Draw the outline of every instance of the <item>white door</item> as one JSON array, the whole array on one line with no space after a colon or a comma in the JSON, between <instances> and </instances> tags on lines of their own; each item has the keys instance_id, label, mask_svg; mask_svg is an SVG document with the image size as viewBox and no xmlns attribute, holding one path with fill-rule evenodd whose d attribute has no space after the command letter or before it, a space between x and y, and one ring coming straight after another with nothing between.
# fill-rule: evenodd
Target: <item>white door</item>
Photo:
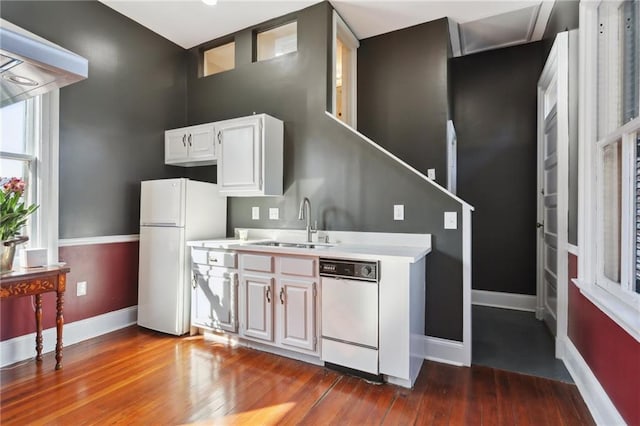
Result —
<instances>
[{"instance_id":1,"label":"white door","mask_svg":"<svg viewBox=\"0 0 640 426\"><path fill-rule=\"evenodd\" d=\"M215 158L214 128L212 124L205 124L207 125L194 126L189 128L187 139L189 150L189 160L210 159Z\"/></svg>"},{"instance_id":2,"label":"white door","mask_svg":"<svg viewBox=\"0 0 640 426\"><path fill-rule=\"evenodd\" d=\"M138 317L138 324L144 327L163 332L178 335L185 333L184 315L185 309L189 306L185 296L184 267L185 246L184 241L184 229L175 227L140 227L139 254Z\"/></svg>"},{"instance_id":3,"label":"white door","mask_svg":"<svg viewBox=\"0 0 640 426\"><path fill-rule=\"evenodd\" d=\"M183 161L188 158L188 153L187 134L185 129L176 129L174 130L165 131L165 163L170 163Z\"/></svg>"},{"instance_id":4,"label":"white door","mask_svg":"<svg viewBox=\"0 0 640 426\"><path fill-rule=\"evenodd\" d=\"M170 226L184 226L184 209L185 179L164 179L165 180L142 181L141 189L140 224L145 225Z\"/></svg>"},{"instance_id":5,"label":"white door","mask_svg":"<svg viewBox=\"0 0 640 426\"><path fill-rule=\"evenodd\" d=\"M567 254L568 224L568 193L569 95L568 91L569 61L569 32L558 33L538 83L538 214L537 225L538 229L537 248L537 318L543 319L558 342L563 341L566 335L567 325L567 312L568 258ZM560 356L563 345L556 344L556 356Z\"/></svg>"},{"instance_id":6,"label":"white door","mask_svg":"<svg viewBox=\"0 0 640 426\"><path fill-rule=\"evenodd\" d=\"M210 276L204 276L200 274L196 274L196 279L192 299L191 315L192 321L192 325L205 327L217 330L224 330L233 332L237 332L236 323L236 292L237 274L230 272L226 272Z\"/></svg>"},{"instance_id":7,"label":"white door","mask_svg":"<svg viewBox=\"0 0 640 426\"><path fill-rule=\"evenodd\" d=\"M216 131L218 142L217 182L221 193L227 191L256 191L261 189L262 179L261 132L262 134L261 117L248 117L236 120L231 120L216 124Z\"/></svg>"},{"instance_id":8,"label":"white door","mask_svg":"<svg viewBox=\"0 0 640 426\"><path fill-rule=\"evenodd\" d=\"M244 305L243 330L242 334L245 336L273 342L273 278L257 276L244 276L243 289L243 301Z\"/></svg>"},{"instance_id":9,"label":"white door","mask_svg":"<svg viewBox=\"0 0 640 426\"><path fill-rule=\"evenodd\" d=\"M316 327L315 318L316 314L315 307L315 282L295 280L283 279L280 282L278 294L280 307L280 314L278 317L280 328L281 343L284 345L292 346L313 351L315 348L316 334L315 336Z\"/></svg>"}]
</instances>

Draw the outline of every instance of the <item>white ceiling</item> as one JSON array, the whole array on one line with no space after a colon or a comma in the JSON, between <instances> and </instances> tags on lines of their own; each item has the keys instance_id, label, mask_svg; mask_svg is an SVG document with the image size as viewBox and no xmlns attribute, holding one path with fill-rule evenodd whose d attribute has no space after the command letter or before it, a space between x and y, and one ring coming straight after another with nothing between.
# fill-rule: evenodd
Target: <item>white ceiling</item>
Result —
<instances>
[{"instance_id":1,"label":"white ceiling","mask_svg":"<svg viewBox=\"0 0 640 426\"><path fill-rule=\"evenodd\" d=\"M216 6L207 6L199 0L168 1L164 0L99 0L104 4L179 45L186 49L257 24L307 7L318 2L317 0L219 0ZM396 0L331 0L333 6L352 29L357 37L361 39L441 18L448 17L460 24L504 14L506 29L512 31L514 26L513 14L508 13L525 8L536 11L537 31L530 31L531 41L540 39L554 0L523 1L519 0L500 0L496 1L482 0L414 0L410 1ZM501 30L495 19L490 24L493 32ZM478 45L487 45L481 41L467 40ZM523 25L530 25L531 18L524 20ZM486 34L486 31L475 31L479 34ZM515 44L507 42L502 41L502 45Z\"/></svg>"}]
</instances>

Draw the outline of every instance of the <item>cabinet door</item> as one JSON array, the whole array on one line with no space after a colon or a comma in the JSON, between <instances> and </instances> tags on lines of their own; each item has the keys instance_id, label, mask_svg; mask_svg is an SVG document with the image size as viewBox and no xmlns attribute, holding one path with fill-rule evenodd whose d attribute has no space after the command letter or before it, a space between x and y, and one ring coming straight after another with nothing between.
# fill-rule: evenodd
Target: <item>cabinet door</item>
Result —
<instances>
[{"instance_id":1,"label":"cabinet door","mask_svg":"<svg viewBox=\"0 0 640 426\"><path fill-rule=\"evenodd\" d=\"M205 125L195 126L188 128L187 143L189 150L189 160L208 160L215 159L214 129L213 124L207 124Z\"/></svg>"},{"instance_id":2,"label":"cabinet door","mask_svg":"<svg viewBox=\"0 0 640 426\"><path fill-rule=\"evenodd\" d=\"M236 321L236 274L227 272L218 276L204 276L199 274L195 274L195 286L192 299L192 325L197 326L201 326L217 330L224 330L233 332L237 332Z\"/></svg>"},{"instance_id":3,"label":"cabinet door","mask_svg":"<svg viewBox=\"0 0 640 426\"><path fill-rule=\"evenodd\" d=\"M181 162L188 158L188 153L187 134L185 129L176 129L174 130L165 131L165 163L169 164Z\"/></svg>"},{"instance_id":4,"label":"cabinet door","mask_svg":"<svg viewBox=\"0 0 640 426\"><path fill-rule=\"evenodd\" d=\"M305 349L313 351L316 345L316 286L315 282L309 281L282 279L279 286L278 302L281 308L278 320L280 329L281 343L286 346L291 346Z\"/></svg>"},{"instance_id":5,"label":"cabinet door","mask_svg":"<svg viewBox=\"0 0 640 426\"><path fill-rule=\"evenodd\" d=\"M269 341L273 341L273 278L260 276L245 276L243 278L243 290L244 294L243 301L244 305L242 335L258 339Z\"/></svg>"},{"instance_id":6,"label":"cabinet door","mask_svg":"<svg viewBox=\"0 0 640 426\"><path fill-rule=\"evenodd\" d=\"M262 121L260 117L247 117L241 119L222 122L216 124L216 136L218 140L218 152L217 181L220 193L229 192L254 192L262 190L262 148L261 125Z\"/></svg>"}]
</instances>

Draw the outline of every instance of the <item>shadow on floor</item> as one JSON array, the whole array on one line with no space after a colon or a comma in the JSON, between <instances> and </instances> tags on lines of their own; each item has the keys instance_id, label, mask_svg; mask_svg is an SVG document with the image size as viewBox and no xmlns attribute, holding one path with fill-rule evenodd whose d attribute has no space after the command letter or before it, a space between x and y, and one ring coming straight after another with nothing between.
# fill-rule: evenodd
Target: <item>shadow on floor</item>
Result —
<instances>
[{"instance_id":1,"label":"shadow on floor","mask_svg":"<svg viewBox=\"0 0 640 426\"><path fill-rule=\"evenodd\" d=\"M520 311L479 306L472 306L472 326L473 344L472 363L499 369L572 383L573 381L562 361L555 358L554 339L542 321L537 320L534 313Z\"/></svg>"}]
</instances>

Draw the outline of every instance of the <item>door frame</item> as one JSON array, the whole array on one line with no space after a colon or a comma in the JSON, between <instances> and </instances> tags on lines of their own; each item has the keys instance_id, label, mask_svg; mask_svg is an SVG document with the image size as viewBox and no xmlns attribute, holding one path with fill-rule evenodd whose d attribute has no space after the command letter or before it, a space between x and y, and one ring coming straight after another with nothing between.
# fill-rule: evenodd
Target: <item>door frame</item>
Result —
<instances>
[{"instance_id":1,"label":"door frame","mask_svg":"<svg viewBox=\"0 0 640 426\"><path fill-rule=\"evenodd\" d=\"M569 185L568 179L569 157L569 33L565 31L557 35L544 67L537 85L537 219L538 223L544 224L544 197L543 193L544 147L543 143L545 124L545 113L544 96L545 90L556 76L557 98L556 104L557 124L557 222L557 295L555 357L562 358L567 338L568 296L568 207ZM543 252L544 227L537 229L536 248L536 318L542 321L544 313L544 281Z\"/></svg>"}]
</instances>

